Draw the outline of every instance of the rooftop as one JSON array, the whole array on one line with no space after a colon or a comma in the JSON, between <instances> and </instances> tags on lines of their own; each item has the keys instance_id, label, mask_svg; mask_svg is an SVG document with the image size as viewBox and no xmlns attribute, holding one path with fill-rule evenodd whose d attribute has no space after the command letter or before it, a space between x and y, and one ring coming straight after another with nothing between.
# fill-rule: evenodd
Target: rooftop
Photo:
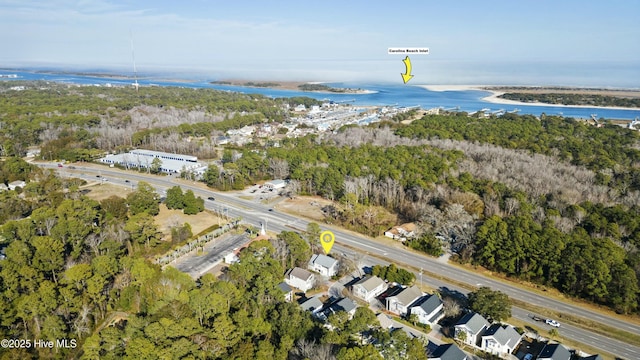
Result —
<instances>
[{"instance_id":1,"label":"rooftop","mask_svg":"<svg viewBox=\"0 0 640 360\"><path fill-rule=\"evenodd\" d=\"M294 268L289 270L288 270L285 275L286 277L291 278L293 277L307 281L314 275L312 273L304 269L297 267Z\"/></svg>"},{"instance_id":2,"label":"rooftop","mask_svg":"<svg viewBox=\"0 0 640 360\"><path fill-rule=\"evenodd\" d=\"M404 305L409 305L424 294L422 292L416 285L406 288L396 295L395 296L398 302Z\"/></svg>"},{"instance_id":3,"label":"rooftop","mask_svg":"<svg viewBox=\"0 0 640 360\"><path fill-rule=\"evenodd\" d=\"M434 294L435 295L426 295L419 299L412 307L419 307L424 310L426 314L430 314L443 304L441 300L438 296Z\"/></svg>"},{"instance_id":4,"label":"rooftop","mask_svg":"<svg viewBox=\"0 0 640 360\"><path fill-rule=\"evenodd\" d=\"M367 276L357 281L354 285L360 285L368 292L372 291L373 290L382 284L384 284L384 281L380 278L376 276Z\"/></svg>"},{"instance_id":5,"label":"rooftop","mask_svg":"<svg viewBox=\"0 0 640 360\"><path fill-rule=\"evenodd\" d=\"M310 262L312 264L317 264L323 267L328 269L332 268L336 263L337 265L337 260L331 257L325 255L319 254L314 254L311 259Z\"/></svg>"},{"instance_id":6,"label":"rooftop","mask_svg":"<svg viewBox=\"0 0 640 360\"><path fill-rule=\"evenodd\" d=\"M462 326L467 328L471 333L476 334L481 331L483 327L488 327L489 325L488 321L480 315L474 312L471 312L464 315L458 322L455 326Z\"/></svg>"}]
</instances>

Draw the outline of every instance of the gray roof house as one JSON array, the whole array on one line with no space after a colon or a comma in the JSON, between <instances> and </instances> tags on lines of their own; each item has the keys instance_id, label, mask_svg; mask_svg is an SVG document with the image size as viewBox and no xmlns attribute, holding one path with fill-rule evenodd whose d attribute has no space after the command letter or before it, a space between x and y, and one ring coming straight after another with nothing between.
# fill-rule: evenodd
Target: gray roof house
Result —
<instances>
[{"instance_id":1,"label":"gray roof house","mask_svg":"<svg viewBox=\"0 0 640 360\"><path fill-rule=\"evenodd\" d=\"M469 345L477 347L480 339L479 336L483 331L489 327L488 321L480 315L474 312L470 312L463 316L454 327L455 331L455 338L460 340Z\"/></svg>"},{"instance_id":2,"label":"gray roof house","mask_svg":"<svg viewBox=\"0 0 640 360\"><path fill-rule=\"evenodd\" d=\"M410 307L409 314L413 315L417 315L419 323L425 324L432 325L437 322L444 317L443 304L441 300L437 295L433 294L434 295L426 295L422 297Z\"/></svg>"},{"instance_id":3,"label":"gray roof house","mask_svg":"<svg viewBox=\"0 0 640 360\"><path fill-rule=\"evenodd\" d=\"M584 357L581 357L580 360L604 360L602 356L598 354L594 355L592 355Z\"/></svg>"},{"instance_id":4,"label":"gray roof house","mask_svg":"<svg viewBox=\"0 0 640 360\"><path fill-rule=\"evenodd\" d=\"M467 360L468 358L466 354L454 344L444 344L437 347L435 351L430 355L429 359L436 360Z\"/></svg>"},{"instance_id":5,"label":"gray roof house","mask_svg":"<svg viewBox=\"0 0 640 360\"><path fill-rule=\"evenodd\" d=\"M386 283L380 278L376 276L368 276L362 278L352 285L352 291L353 295L368 302L372 301L376 297L383 293L388 287L387 283Z\"/></svg>"},{"instance_id":6,"label":"gray roof house","mask_svg":"<svg viewBox=\"0 0 640 360\"><path fill-rule=\"evenodd\" d=\"M327 278L336 275L338 268L338 261L331 257L325 255L319 254L314 254L311 259L308 265L308 269L315 271Z\"/></svg>"},{"instance_id":7,"label":"gray roof house","mask_svg":"<svg viewBox=\"0 0 640 360\"><path fill-rule=\"evenodd\" d=\"M422 292L416 285L406 288L397 294L386 298L386 307L388 311L395 313L402 316L406 315L409 311L410 305L417 301L420 297L424 296Z\"/></svg>"},{"instance_id":8,"label":"gray roof house","mask_svg":"<svg viewBox=\"0 0 640 360\"><path fill-rule=\"evenodd\" d=\"M568 349L561 344L557 343L552 344L547 344L543 349L538 356L537 360L570 360L571 354Z\"/></svg>"},{"instance_id":9,"label":"gray roof house","mask_svg":"<svg viewBox=\"0 0 640 360\"><path fill-rule=\"evenodd\" d=\"M289 285L284 282L282 282L276 286L283 291L284 295L284 300L288 302L291 302L293 298L293 290Z\"/></svg>"},{"instance_id":10,"label":"gray roof house","mask_svg":"<svg viewBox=\"0 0 640 360\"><path fill-rule=\"evenodd\" d=\"M511 354L516 348L522 339L522 335L517 332L513 326L507 325L494 324L481 335L481 349L484 351L494 355L502 355Z\"/></svg>"},{"instance_id":11,"label":"gray roof house","mask_svg":"<svg viewBox=\"0 0 640 360\"><path fill-rule=\"evenodd\" d=\"M324 321L332 314L340 311L344 311L348 314L350 319L355 313L357 306L351 299L345 298L339 298L341 299L336 299L324 307L321 312L317 313L317 317Z\"/></svg>"},{"instance_id":12,"label":"gray roof house","mask_svg":"<svg viewBox=\"0 0 640 360\"><path fill-rule=\"evenodd\" d=\"M285 282L289 285L305 292L311 289L315 284L315 276L310 272L304 269L297 267L289 270L285 273Z\"/></svg>"},{"instance_id":13,"label":"gray roof house","mask_svg":"<svg viewBox=\"0 0 640 360\"><path fill-rule=\"evenodd\" d=\"M301 303L300 304L303 310L308 311L309 311L313 314L317 313L318 312L323 308L324 304L320 301L319 297L312 297Z\"/></svg>"}]
</instances>

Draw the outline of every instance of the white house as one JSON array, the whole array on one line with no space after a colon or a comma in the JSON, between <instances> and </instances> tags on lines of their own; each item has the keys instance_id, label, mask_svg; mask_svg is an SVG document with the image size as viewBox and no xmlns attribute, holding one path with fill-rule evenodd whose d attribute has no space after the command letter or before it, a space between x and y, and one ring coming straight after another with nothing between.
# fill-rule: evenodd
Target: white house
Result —
<instances>
[{"instance_id":1,"label":"white house","mask_svg":"<svg viewBox=\"0 0 640 360\"><path fill-rule=\"evenodd\" d=\"M388 311L395 313L402 316L406 315L409 311L410 305L417 301L420 297L424 296L422 292L416 285L406 288L401 291L395 295L386 298L386 307Z\"/></svg>"},{"instance_id":2,"label":"white house","mask_svg":"<svg viewBox=\"0 0 640 360\"><path fill-rule=\"evenodd\" d=\"M239 262L239 258L236 253L232 251L233 252L230 252L225 255L224 256L224 263L229 264L234 264L238 262Z\"/></svg>"},{"instance_id":3,"label":"white house","mask_svg":"<svg viewBox=\"0 0 640 360\"><path fill-rule=\"evenodd\" d=\"M283 291L284 295L284 300L287 302L291 302L293 299L293 290L289 285L284 282L281 283L276 286Z\"/></svg>"},{"instance_id":4,"label":"white house","mask_svg":"<svg viewBox=\"0 0 640 360\"><path fill-rule=\"evenodd\" d=\"M365 301L369 302L387 290L388 286L383 280L376 276L368 276L362 278L352 285L352 291L353 295Z\"/></svg>"},{"instance_id":5,"label":"white house","mask_svg":"<svg viewBox=\"0 0 640 360\"><path fill-rule=\"evenodd\" d=\"M407 223L397 226L395 226L388 230L384 234L385 236L395 240L405 241L406 240L414 237L415 235L416 225L413 223Z\"/></svg>"},{"instance_id":6,"label":"white house","mask_svg":"<svg viewBox=\"0 0 640 360\"><path fill-rule=\"evenodd\" d=\"M308 269L318 272L321 275L327 278L334 276L338 270L338 261L331 257L325 255L319 254L314 254L311 259L308 265Z\"/></svg>"},{"instance_id":7,"label":"white house","mask_svg":"<svg viewBox=\"0 0 640 360\"><path fill-rule=\"evenodd\" d=\"M433 294L434 295L426 295L421 298L410 307L409 312L410 315L417 315L419 322L423 324L432 325L436 323L444 317L443 303L437 295Z\"/></svg>"},{"instance_id":8,"label":"white house","mask_svg":"<svg viewBox=\"0 0 640 360\"><path fill-rule=\"evenodd\" d=\"M17 180L10 182L8 185L9 190L15 190L17 187L24 188L26 184L25 181L20 180Z\"/></svg>"},{"instance_id":9,"label":"white house","mask_svg":"<svg viewBox=\"0 0 640 360\"><path fill-rule=\"evenodd\" d=\"M470 312L463 316L454 327L455 331L455 338L460 340L469 345L478 347L480 339L479 335L490 326L489 325L488 321L480 315L474 312Z\"/></svg>"},{"instance_id":10,"label":"white house","mask_svg":"<svg viewBox=\"0 0 640 360\"><path fill-rule=\"evenodd\" d=\"M481 344L480 348L485 352L496 355L504 355L511 354L519 344L523 336L517 332L513 326L507 325L494 324L481 335Z\"/></svg>"},{"instance_id":11,"label":"white house","mask_svg":"<svg viewBox=\"0 0 640 360\"><path fill-rule=\"evenodd\" d=\"M315 276L310 272L304 269L297 267L289 270L285 273L285 282L289 285L305 292L309 290L314 287L315 281Z\"/></svg>"}]
</instances>

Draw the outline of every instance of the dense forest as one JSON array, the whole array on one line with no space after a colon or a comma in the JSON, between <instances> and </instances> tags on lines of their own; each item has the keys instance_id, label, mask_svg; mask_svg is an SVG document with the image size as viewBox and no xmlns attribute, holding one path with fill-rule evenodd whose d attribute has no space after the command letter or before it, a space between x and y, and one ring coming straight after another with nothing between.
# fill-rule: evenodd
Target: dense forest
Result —
<instances>
[{"instance_id":1,"label":"dense forest","mask_svg":"<svg viewBox=\"0 0 640 360\"><path fill-rule=\"evenodd\" d=\"M239 189L263 179L284 178L291 180L285 193L317 195L336 201L323 209L326 222L338 224L375 237L399 222L416 222L419 235L406 245L434 255L450 250L458 261L480 265L518 278L557 288L568 294L609 306L622 313L638 312L638 279L640 275L640 153L637 132L609 124L599 128L571 118L507 114L478 120L463 113L425 116L405 126L398 118L364 128L348 127L340 131L280 141L280 148L254 144L240 148L229 146L219 154L212 140L227 129L265 121L287 121L283 103L317 103L310 98L276 99L208 90L169 88L147 88L138 95L131 89L113 89L41 83L18 92L4 89L0 104L0 140L2 155L24 155L27 146L42 146L41 157L53 159L88 160L97 154L134 146L221 158L222 166L211 166L202 180L220 190ZM0 215L5 222L28 215L39 207L23 198L4 195ZM23 163L9 157L0 171L3 182L24 178L29 172ZM24 189L25 193L43 193L43 189Z\"/></svg>"},{"instance_id":2,"label":"dense forest","mask_svg":"<svg viewBox=\"0 0 640 360\"><path fill-rule=\"evenodd\" d=\"M101 201L94 201L82 194L75 179L59 179L53 172L32 168L20 159L10 159L0 163L7 178L20 178L25 175L21 169L29 168L28 184L22 190L2 192L1 212L14 215L0 224L0 245L7 257L0 262L0 336L11 339L30 339L30 346L0 348L0 356L10 358L154 359L161 358L222 359L364 359L401 358L426 359L422 342L411 339L402 331L389 332L378 325L374 312L361 306L350 320L343 311L330 315L328 321L332 328L324 327L296 304L284 302L284 295L277 286L283 279L284 266L305 263L312 252L308 244L298 233L283 233L271 241L256 241L240 253L241 262L230 267L223 280L208 274L197 281L171 267L163 270L146 259L163 243L153 219L158 210L158 196L148 184L140 183L137 190L125 198L113 196ZM35 348L33 340L55 341L67 338L69 347ZM376 339L376 345L364 345L359 339ZM19 211L13 208L19 202L25 202Z\"/></svg>"},{"instance_id":3,"label":"dense forest","mask_svg":"<svg viewBox=\"0 0 640 360\"><path fill-rule=\"evenodd\" d=\"M337 201L335 206L324 207L327 222L334 223L374 236L400 221L413 221L419 224L419 237L407 243L410 247L436 255L441 254L443 246L456 254L458 261L471 262L508 275L558 288L568 294L611 306L618 312L637 312L640 266L640 219L639 215L640 191L638 133L615 126L597 128L569 118L520 116L509 114L498 118L474 119L462 114L440 116L426 116L410 125L386 124L367 129L349 128L336 134L287 140L279 148L226 150L223 169L211 167L203 179L210 185L222 189L239 189L260 179L287 177L291 180L287 192L322 196Z\"/></svg>"},{"instance_id":4,"label":"dense forest","mask_svg":"<svg viewBox=\"0 0 640 360\"><path fill-rule=\"evenodd\" d=\"M578 105L604 107L623 107L636 108L640 107L640 98L619 97L606 95L588 94L554 93L530 93L508 92L498 96L501 98L511 100L526 102L535 102L552 104L573 105Z\"/></svg>"}]
</instances>

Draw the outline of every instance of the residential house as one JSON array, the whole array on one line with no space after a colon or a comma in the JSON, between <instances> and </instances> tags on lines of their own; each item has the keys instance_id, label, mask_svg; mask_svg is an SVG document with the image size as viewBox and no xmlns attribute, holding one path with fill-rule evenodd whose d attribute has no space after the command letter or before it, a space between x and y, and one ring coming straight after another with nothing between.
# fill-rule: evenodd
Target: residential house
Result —
<instances>
[{"instance_id":1,"label":"residential house","mask_svg":"<svg viewBox=\"0 0 640 360\"><path fill-rule=\"evenodd\" d=\"M389 316L383 313L379 313L376 317L379 322L382 329L389 329L393 328L394 323L393 322Z\"/></svg>"},{"instance_id":2,"label":"residential house","mask_svg":"<svg viewBox=\"0 0 640 360\"><path fill-rule=\"evenodd\" d=\"M417 315L418 319L418 322L431 326L436 323L444 317L443 303L437 295L433 294L434 295L426 295L421 298L410 307L409 312L410 315Z\"/></svg>"},{"instance_id":3,"label":"residential house","mask_svg":"<svg viewBox=\"0 0 640 360\"><path fill-rule=\"evenodd\" d=\"M596 355L592 355L584 357L580 357L579 360L604 360L604 359L601 355L597 354Z\"/></svg>"},{"instance_id":4,"label":"residential house","mask_svg":"<svg viewBox=\"0 0 640 360\"><path fill-rule=\"evenodd\" d=\"M239 258L235 251L232 251L223 256L225 257L222 258L224 259L224 263L229 264L234 264L238 262L239 262Z\"/></svg>"},{"instance_id":5,"label":"residential house","mask_svg":"<svg viewBox=\"0 0 640 360\"><path fill-rule=\"evenodd\" d=\"M434 352L429 356L429 359L438 360L465 360L469 359L467 355L459 348L454 344L443 344L438 346Z\"/></svg>"},{"instance_id":6,"label":"residential house","mask_svg":"<svg viewBox=\"0 0 640 360\"><path fill-rule=\"evenodd\" d=\"M406 223L401 225L393 227L385 232L384 235L395 240L405 241L406 240L414 237L415 235L416 225L413 223Z\"/></svg>"},{"instance_id":7,"label":"residential house","mask_svg":"<svg viewBox=\"0 0 640 360\"><path fill-rule=\"evenodd\" d=\"M548 343L543 349L538 356L537 360L570 360L571 354L569 350L561 344L557 343L551 344Z\"/></svg>"},{"instance_id":8,"label":"residential house","mask_svg":"<svg viewBox=\"0 0 640 360\"><path fill-rule=\"evenodd\" d=\"M480 315L474 312L471 312L464 315L457 323L454 327L455 333L455 338L460 340L469 345L474 346L479 346L480 334L489 327L488 321Z\"/></svg>"},{"instance_id":9,"label":"residential house","mask_svg":"<svg viewBox=\"0 0 640 360\"><path fill-rule=\"evenodd\" d=\"M8 185L9 190L15 190L17 187L24 188L26 184L25 181L20 180L17 180L10 182Z\"/></svg>"},{"instance_id":10,"label":"residential house","mask_svg":"<svg viewBox=\"0 0 640 360\"><path fill-rule=\"evenodd\" d=\"M345 298L340 298L328 302L321 311L317 313L317 317L324 321L332 314L342 311L346 312L350 320L355 313L357 306L351 299Z\"/></svg>"},{"instance_id":11,"label":"residential house","mask_svg":"<svg viewBox=\"0 0 640 360\"><path fill-rule=\"evenodd\" d=\"M284 293L284 300L287 302L291 302L293 299L293 290L289 285L284 282L281 283L276 286Z\"/></svg>"},{"instance_id":12,"label":"residential house","mask_svg":"<svg viewBox=\"0 0 640 360\"><path fill-rule=\"evenodd\" d=\"M504 355L511 354L519 344L522 339L522 335L517 332L513 326L507 325L494 324L483 333L481 337L481 349L488 353L496 355Z\"/></svg>"},{"instance_id":13,"label":"residential house","mask_svg":"<svg viewBox=\"0 0 640 360\"><path fill-rule=\"evenodd\" d=\"M319 254L314 254L311 259L308 265L308 269L318 272L321 275L327 278L334 276L338 270L338 261L331 257L325 255Z\"/></svg>"},{"instance_id":14,"label":"residential house","mask_svg":"<svg viewBox=\"0 0 640 360\"><path fill-rule=\"evenodd\" d=\"M315 284L315 276L310 272L304 269L297 267L289 270L285 273L285 282L289 285L305 292L311 289Z\"/></svg>"},{"instance_id":15,"label":"residential house","mask_svg":"<svg viewBox=\"0 0 640 360\"><path fill-rule=\"evenodd\" d=\"M386 298L386 307L388 311L395 313L399 315L404 316L409 312L410 305L417 301L423 295L422 291L415 285L411 287L405 288L400 292L395 295Z\"/></svg>"},{"instance_id":16,"label":"residential house","mask_svg":"<svg viewBox=\"0 0 640 360\"><path fill-rule=\"evenodd\" d=\"M370 302L376 297L383 293L388 287L387 283L380 278L376 276L368 276L362 278L352 285L352 291L353 295L368 302Z\"/></svg>"},{"instance_id":17,"label":"residential house","mask_svg":"<svg viewBox=\"0 0 640 360\"><path fill-rule=\"evenodd\" d=\"M311 312L313 316L314 315L321 311L324 306L324 304L320 301L319 297L316 296L308 299L299 304L303 310Z\"/></svg>"},{"instance_id":18,"label":"residential house","mask_svg":"<svg viewBox=\"0 0 640 360\"><path fill-rule=\"evenodd\" d=\"M8 185L7 187L4 183L0 183L0 192L4 191L8 191L9 190Z\"/></svg>"}]
</instances>

